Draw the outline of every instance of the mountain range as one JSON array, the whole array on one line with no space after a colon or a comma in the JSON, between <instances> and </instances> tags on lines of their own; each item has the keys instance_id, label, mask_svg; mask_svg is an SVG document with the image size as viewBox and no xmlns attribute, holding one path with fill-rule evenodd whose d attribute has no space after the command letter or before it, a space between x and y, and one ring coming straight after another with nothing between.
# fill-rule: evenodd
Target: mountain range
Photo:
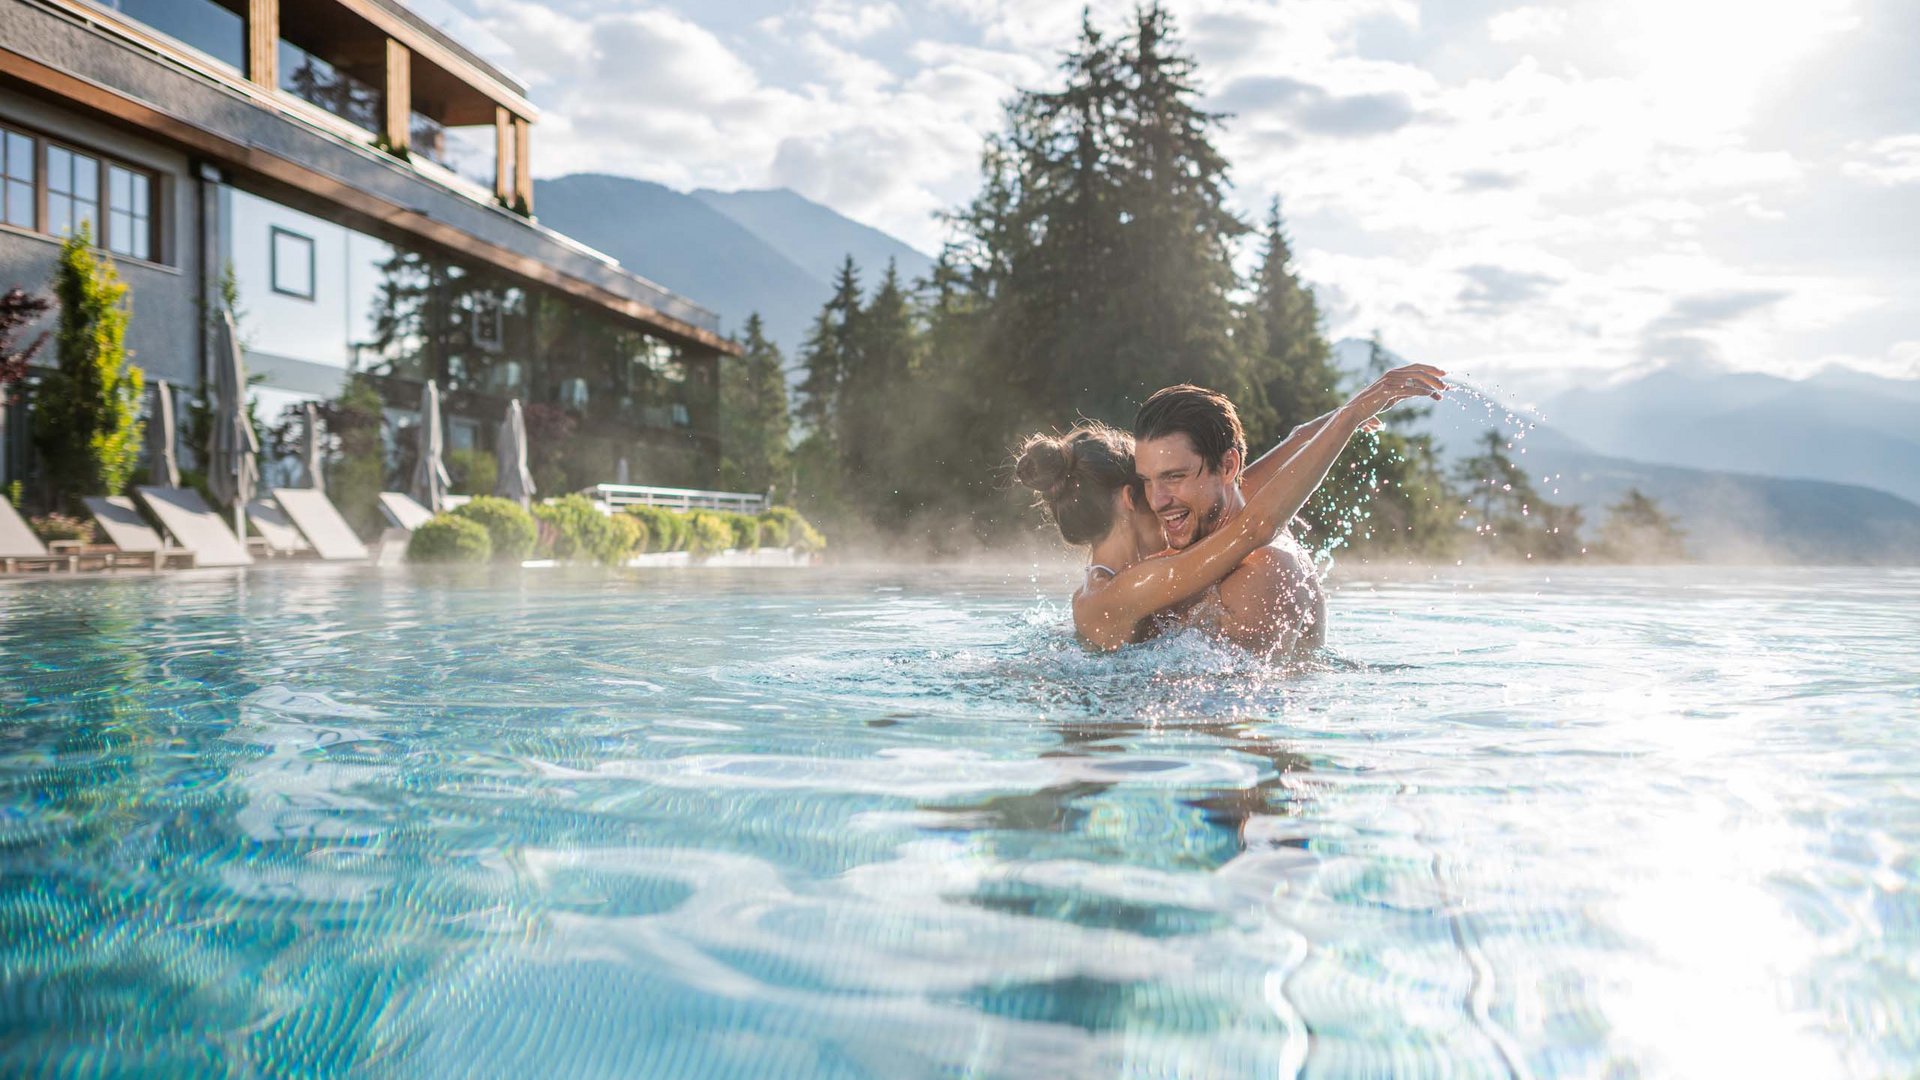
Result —
<instances>
[{"instance_id":1,"label":"mountain range","mask_svg":"<svg viewBox=\"0 0 1920 1080\"><path fill-rule=\"evenodd\" d=\"M1591 530L1630 487L1652 496L1677 519L1696 558L1920 563L1920 380L1893 380L1838 368L1799 382L1765 375L1672 367L1623 382L1550 399L1540 416L1519 414L1469 385L1419 421L1447 462L1473 452L1472 442L1492 426L1508 436L1545 497L1583 507ZM797 354L843 260L851 254L869 289L891 260L909 282L928 273L933 259L898 240L785 189L680 192L655 183L600 174L578 174L536 183L540 221L609 254L629 269L722 314L722 332L738 333L749 313L758 312L797 376ZM1367 343L1348 339L1335 344L1336 362L1355 379L1366 367Z\"/></svg>"},{"instance_id":2,"label":"mountain range","mask_svg":"<svg viewBox=\"0 0 1920 1080\"><path fill-rule=\"evenodd\" d=\"M1688 551L1693 557L1721 561L1920 563L1920 505L1875 486L1776 474L1735 457L1733 467L1701 467L1683 459L1650 459L1649 446L1632 443L1635 426L1685 425L1688 416L1727 417L1774 398L1780 382L1790 389L1804 385L1767 376L1729 375L1720 380L1695 373L1684 400L1694 412L1662 418L1656 408L1675 380L1656 374L1587 396L1557 398L1545 416L1512 410L1467 382L1411 426L1429 436L1446 467L1479 450L1475 443L1489 430L1499 431L1544 498L1582 507L1590 533L1605 520L1606 510L1632 488L1654 498L1685 532ZM1920 386L1838 371L1822 385L1829 390L1852 382L1878 395L1905 391L1920 395ZM1336 364L1356 384L1367 366L1368 342L1347 338L1334 346ZM1843 469L1840 458L1821 460L1817 434L1790 460L1795 468ZM1733 445L1758 445L1770 434L1723 423ZM1614 440L1597 446L1575 434L1596 430ZM1854 431L1836 424L1828 439ZM1562 415L1576 418L1572 426L1559 422ZM1920 411L1920 396L1908 407Z\"/></svg>"},{"instance_id":3,"label":"mountain range","mask_svg":"<svg viewBox=\"0 0 1920 1080\"><path fill-rule=\"evenodd\" d=\"M844 259L852 255L864 286L872 287L892 260L903 279L911 281L928 273L934 260L883 232L858 223L786 189L723 192L705 189L683 193L653 182L600 174L577 174L535 182L535 197L541 223L588 244L620 262L626 268L722 315L722 333L739 333L749 313L759 312L772 339L793 365L813 319L833 291L833 281Z\"/></svg>"}]
</instances>

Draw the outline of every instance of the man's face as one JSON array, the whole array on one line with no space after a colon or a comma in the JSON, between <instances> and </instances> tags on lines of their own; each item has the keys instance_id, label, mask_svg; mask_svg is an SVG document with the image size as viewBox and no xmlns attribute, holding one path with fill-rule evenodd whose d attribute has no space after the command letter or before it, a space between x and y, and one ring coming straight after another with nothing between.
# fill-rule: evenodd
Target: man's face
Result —
<instances>
[{"instance_id":1,"label":"man's face","mask_svg":"<svg viewBox=\"0 0 1920 1080\"><path fill-rule=\"evenodd\" d=\"M1218 471L1209 471L1189 436L1181 431L1137 443L1135 453L1136 470L1145 487L1148 505L1162 522L1169 547L1180 550L1209 534L1218 526L1225 509L1233 475L1239 464L1231 450Z\"/></svg>"}]
</instances>

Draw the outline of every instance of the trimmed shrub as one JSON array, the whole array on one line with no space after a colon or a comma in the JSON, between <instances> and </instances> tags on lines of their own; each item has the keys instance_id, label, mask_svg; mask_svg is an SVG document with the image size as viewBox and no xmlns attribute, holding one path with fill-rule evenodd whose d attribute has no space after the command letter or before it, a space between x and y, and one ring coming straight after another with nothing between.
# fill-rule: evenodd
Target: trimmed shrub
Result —
<instances>
[{"instance_id":1,"label":"trimmed shrub","mask_svg":"<svg viewBox=\"0 0 1920 1080\"><path fill-rule=\"evenodd\" d=\"M824 549L826 545L824 537L795 508L784 506L769 507L759 515L764 543L772 546L791 547L808 552L816 552Z\"/></svg>"},{"instance_id":2,"label":"trimmed shrub","mask_svg":"<svg viewBox=\"0 0 1920 1080\"><path fill-rule=\"evenodd\" d=\"M757 549L760 545L760 524L757 518L745 514L725 512L718 515L726 522L732 533L731 547L736 550L749 551Z\"/></svg>"},{"instance_id":3,"label":"trimmed shrub","mask_svg":"<svg viewBox=\"0 0 1920 1080\"><path fill-rule=\"evenodd\" d=\"M490 496L477 496L469 502L449 512L455 516L476 522L487 530L491 542L492 556L495 560L517 562L525 560L534 548L539 534L533 515L512 500Z\"/></svg>"},{"instance_id":4,"label":"trimmed shrub","mask_svg":"<svg viewBox=\"0 0 1920 1080\"><path fill-rule=\"evenodd\" d=\"M689 529L686 550L699 559L726 551L733 541L733 531L726 519L717 513L709 511L693 511L686 515Z\"/></svg>"},{"instance_id":5,"label":"trimmed shrub","mask_svg":"<svg viewBox=\"0 0 1920 1080\"><path fill-rule=\"evenodd\" d=\"M537 506L533 515L555 527L552 554L559 559L590 560L611 565L624 561L632 534L614 522L612 517L602 513L590 499L581 494L570 494Z\"/></svg>"},{"instance_id":6,"label":"trimmed shrub","mask_svg":"<svg viewBox=\"0 0 1920 1080\"><path fill-rule=\"evenodd\" d=\"M635 505L625 508L624 514L630 516L646 527L644 550L652 552L665 552L679 549L686 527L684 521L672 511L661 507Z\"/></svg>"},{"instance_id":7,"label":"trimmed shrub","mask_svg":"<svg viewBox=\"0 0 1920 1080\"><path fill-rule=\"evenodd\" d=\"M614 514L608 519L619 536L620 544L619 555L617 561L622 561L628 556L644 551L649 537L647 523L636 517L625 514Z\"/></svg>"},{"instance_id":8,"label":"trimmed shrub","mask_svg":"<svg viewBox=\"0 0 1920 1080\"><path fill-rule=\"evenodd\" d=\"M409 541L407 556L410 561L426 563L469 563L486 562L493 556L492 545L487 528L475 521L443 512L414 530Z\"/></svg>"}]
</instances>

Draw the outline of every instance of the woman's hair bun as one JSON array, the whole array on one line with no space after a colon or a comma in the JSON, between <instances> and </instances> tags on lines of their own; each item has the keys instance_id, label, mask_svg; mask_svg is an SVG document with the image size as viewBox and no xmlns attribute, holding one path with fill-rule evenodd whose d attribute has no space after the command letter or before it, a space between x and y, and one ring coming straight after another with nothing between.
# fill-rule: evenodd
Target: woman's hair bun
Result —
<instances>
[{"instance_id":1,"label":"woman's hair bun","mask_svg":"<svg viewBox=\"0 0 1920 1080\"><path fill-rule=\"evenodd\" d=\"M1050 499L1057 498L1067 483L1073 464L1072 450L1064 439L1048 435L1034 435L1028 439L1022 447L1015 465L1015 477L1021 483Z\"/></svg>"}]
</instances>

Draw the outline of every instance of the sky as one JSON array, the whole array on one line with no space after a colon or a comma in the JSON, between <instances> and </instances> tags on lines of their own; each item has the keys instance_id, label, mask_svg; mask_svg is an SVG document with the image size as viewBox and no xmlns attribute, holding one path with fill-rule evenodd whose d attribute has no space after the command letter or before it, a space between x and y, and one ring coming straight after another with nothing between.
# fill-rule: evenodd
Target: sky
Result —
<instances>
[{"instance_id":1,"label":"sky","mask_svg":"<svg viewBox=\"0 0 1920 1080\"><path fill-rule=\"evenodd\" d=\"M1380 334L1394 350L1532 397L1672 365L1805 376L1832 364L1920 379L1920 83L1910 68L1920 23L1917 0L1580 0L1559 4L1488 0L1174 0L1168 5L1201 73L1205 107L1227 113L1216 139L1233 164L1234 204L1251 223L1279 196L1301 272L1318 294L1331 338ZM977 188L981 137L1002 127L1004 103L1019 89L1052 87L1079 26L1080 4L1018 0L721 0L664 4L601 0L432 0L464 11L543 111L533 143L536 176L603 170L685 189L786 187L933 253L946 235L937 213L964 203ZM1117 31L1133 0L1095 0L1094 23Z\"/></svg>"}]
</instances>

